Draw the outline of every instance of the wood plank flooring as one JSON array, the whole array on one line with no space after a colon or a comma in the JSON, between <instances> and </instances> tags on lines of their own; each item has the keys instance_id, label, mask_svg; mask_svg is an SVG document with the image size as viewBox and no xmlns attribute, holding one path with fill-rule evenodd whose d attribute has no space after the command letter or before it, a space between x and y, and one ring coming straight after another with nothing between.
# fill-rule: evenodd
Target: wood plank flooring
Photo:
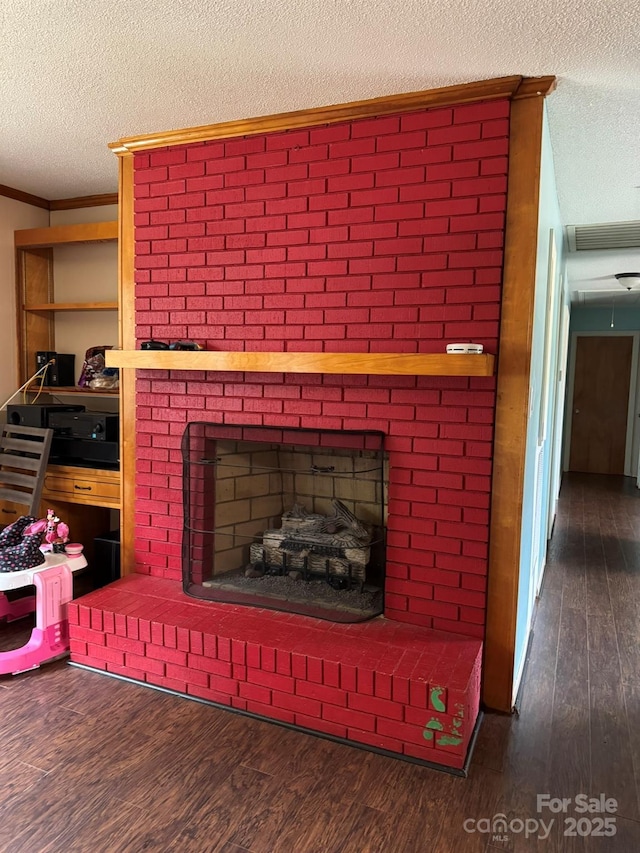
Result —
<instances>
[{"instance_id":1,"label":"wood plank flooring","mask_svg":"<svg viewBox=\"0 0 640 853\"><path fill-rule=\"evenodd\" d=\"M538 608L518 716L485 715L468 780L316 738L56 662L20 677L0 677L0 853L167 853L461 853L511 851L634 853L640 849L640 655L640 493L629 479L570 474L565 479L541 597ZM566 815L536 812L536 795L546 793L556 797L605 794L618 800L614 837L564 836L564 817L584 818L570 807ZM0 648L16 647L29 636L29 624L0 625ZM506 838L491 835L473 822L501 813L514 823ZM549 838L526 837L517 820L555 819Z\"/></svg>"}]
</instances>

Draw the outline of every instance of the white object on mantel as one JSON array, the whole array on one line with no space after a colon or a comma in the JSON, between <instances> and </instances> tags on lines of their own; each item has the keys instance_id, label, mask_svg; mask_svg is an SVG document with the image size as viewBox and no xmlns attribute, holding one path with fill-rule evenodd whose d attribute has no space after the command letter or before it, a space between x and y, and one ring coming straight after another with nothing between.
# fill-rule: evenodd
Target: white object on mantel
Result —
<instances>
[{"instance_id":1,"label":"white object on mantel","mask_svg":"<svg viewBox=\"0 0 640 853\"><path fill-rule=\"evenodd\" d=\"M483 354L483 345L475 343L451 343L446 346L446 350L447 354Z\"/></svg>"}]
</instances>

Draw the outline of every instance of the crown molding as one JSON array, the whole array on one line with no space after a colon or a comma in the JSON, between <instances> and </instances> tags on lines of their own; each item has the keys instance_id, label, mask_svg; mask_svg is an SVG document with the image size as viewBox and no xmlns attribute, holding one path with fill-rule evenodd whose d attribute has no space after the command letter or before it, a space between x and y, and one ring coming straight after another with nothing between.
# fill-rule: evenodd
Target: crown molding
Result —
<instances>
[{"instance_id":1,"label":"crown molding","mask_svg":"<svg viewBox=\"0 0 640 853\"><path fill-rule=\"evenodd\" d=\"M0 196L5 197L47 210L54 211L66 210L118 204L118 193L102 194L70 198L49 200L17 189L0 184Z\"/></svg>"},{"instance_id":2,"label":"crown molding","mask_svg":"<svg viewBox=\"0 0 640 853\"><path fill-rule=\"evenodd\" d=\"M40 197L5 185L0 185L0 196L8 198L47 210L50 210L50 202L46 199Z\"/></svg>"},{"instance_id":3,"label":"crown molding","mask_svg":"<svg viewBox=\"0 0 640 853\"><path fill-rule=\"evenodd\" d=\"M118 193L111 193L107 194L99 194L87 196L50 200L49 204L49 209L55 211L86 208L91 207L118 204Z\"/></svg>"},{"instance_id":4,"label":"crown molding","mask_svg":"<svg viewBox=\"0 0 640 853\"><path fill-rule=\"evenodd\" d=\"M124 138L108 146L119 155L183 144L203 142L219 138L231 138L355 120L370 117L408 112L429 108L505 98L513 99L526 83L526 92L547 94L555 77L525 78L518 75L408 93L271 115Z\"/></svg>"}]
</instances>

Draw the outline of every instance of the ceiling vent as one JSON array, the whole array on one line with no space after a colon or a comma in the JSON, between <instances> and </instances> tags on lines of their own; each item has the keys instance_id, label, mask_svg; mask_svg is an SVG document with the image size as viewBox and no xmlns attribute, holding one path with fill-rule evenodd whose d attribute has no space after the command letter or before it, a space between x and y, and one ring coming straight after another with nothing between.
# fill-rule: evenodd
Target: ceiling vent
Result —
<instances>
[{"instance_id":1,"label":"ceiling vent","mask_svg":"<svg viewBox=\"0 0 640 853\"><path fill-rule=\"evenodd\" d=\"M632 221L589 225L567 226L567 238L569 251L574 252L578 251L635 248L640 246L640 220Z\"/></svg>"}]
</instances>

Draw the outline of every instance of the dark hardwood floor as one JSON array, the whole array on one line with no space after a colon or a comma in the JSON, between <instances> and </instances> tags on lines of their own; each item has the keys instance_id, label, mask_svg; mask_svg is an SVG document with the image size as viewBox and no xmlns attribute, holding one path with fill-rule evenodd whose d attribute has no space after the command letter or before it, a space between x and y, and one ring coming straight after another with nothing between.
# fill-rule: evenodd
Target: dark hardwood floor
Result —
<instances>
[{"instance_id":1,"label":"dark hardwood floor","mask_svg":"<svg viewBox=\"0 0 640 853\"><path fill-rule=\"evenodd\" d=\"M640 657L640 493L629 479L571 475L565 479L517 717L486 714L467 780L312 737L57 662L22 676L0 678L0 849L3 853L166 853L450 853L500 850L634 853L640 849ZM573 799L579 794L617 799L616 814L577 813ZM29 625L0 626L0 649L15 647L29 635ZM537 812L537 794L572 798L566 813ZM479 831L500 812L511 825L505 838ZM599 818L615 817L614 837L585 834L606 826ZM530 822L555 820L548 838ZM577 835L563 835L574 820Z\"/></svg>"}]
</instances>

